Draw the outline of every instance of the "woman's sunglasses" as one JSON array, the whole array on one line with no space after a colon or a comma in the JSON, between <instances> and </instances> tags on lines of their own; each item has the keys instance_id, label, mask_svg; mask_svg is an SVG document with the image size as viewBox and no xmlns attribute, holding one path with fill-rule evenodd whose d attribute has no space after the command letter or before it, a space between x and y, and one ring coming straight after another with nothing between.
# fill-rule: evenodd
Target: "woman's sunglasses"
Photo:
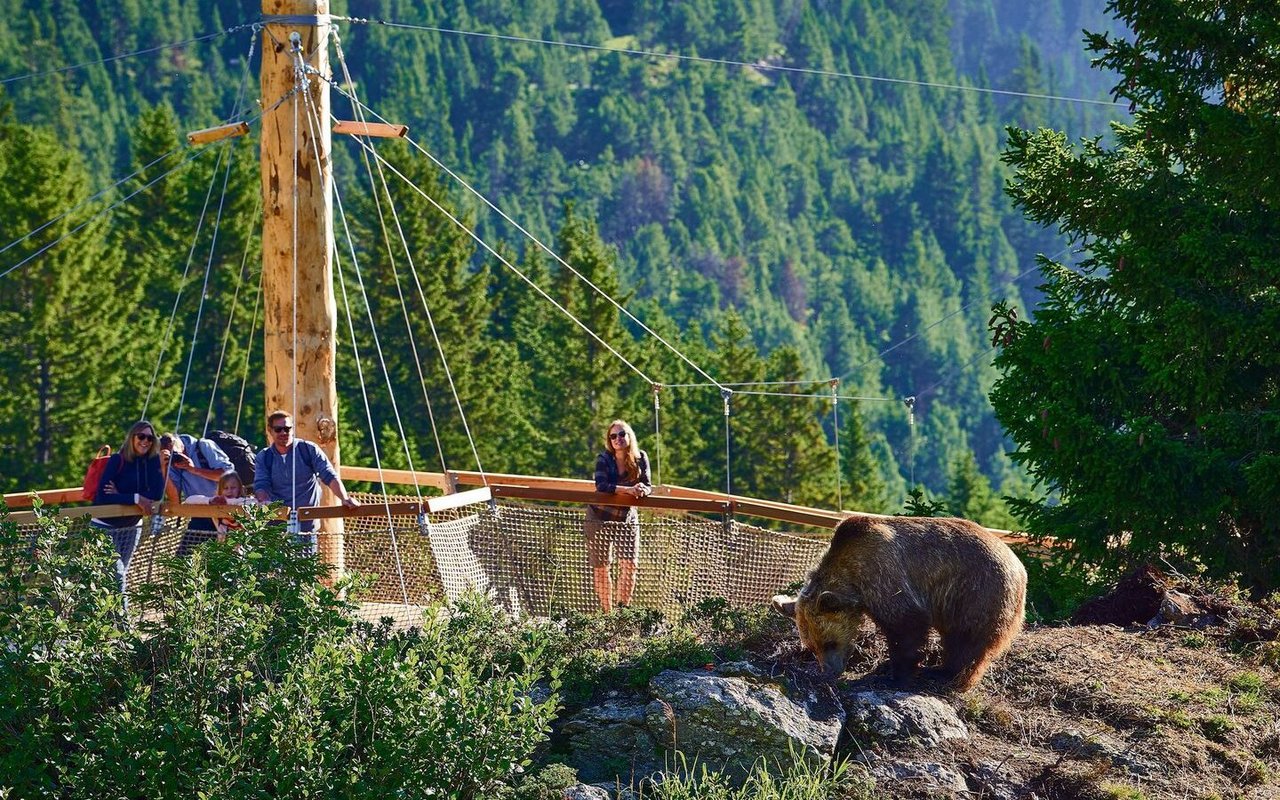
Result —
<instances>
[{"instance_id":1,"label":"woman's sunglasses","mask_svg":"<svg viewBox=\"0 0 1280 800\"><path fill-rule=\"evenodd\" d=\"M134 437L140 441L149 442L155 441L156 437L152 434L142 433L135 433Z\"/></svg>"},{"instance_id":2,"label":"woman's sunglasses","mask_svg":"<svg viewBox=\"0 0 1280 800\"><path fill-rule=\"evenodd\" d=\"M624 430L620 432L612 432L608 434L610 440L615 440L613 439L621 440L627 438L627 434Z\"/></svg>"}]
</instances>

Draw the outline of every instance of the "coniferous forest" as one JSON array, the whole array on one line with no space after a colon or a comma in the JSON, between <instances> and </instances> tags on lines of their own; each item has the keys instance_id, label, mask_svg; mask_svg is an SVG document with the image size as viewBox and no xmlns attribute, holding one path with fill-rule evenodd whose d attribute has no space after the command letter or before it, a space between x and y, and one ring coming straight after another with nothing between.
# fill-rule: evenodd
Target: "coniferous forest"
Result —
<instances>
[{"instance_id":1,"label":"coniferous forest","mask_svg":"<svg viewBox=\"0 0 1280 800\"><path fill-rule=\"evenodd\" d=\"M22 526L0 505L0 797L429 797L547 800L571 796L716 799L924 797L1273 797L1280 769L1276 676L1280 666L1280 437L1280 29L1272 2L1231 0L352 0L334 5L333 115L408 124L411 140L376 142L377 161L348 137L333 137L339 417L343 464L587 476L609 420L630 419L662 482L831 508L962 516L1032 535L1016 549L1027 578L995 599L1032 623L963 698L945 678L955 630L924 605L982 608L984 567L940 535L930 541L964 579L935 581L905 622L823 643L796 632L844 630L873 604L806 581L818 618L784 619L764 603L678 597L679 616L620 600L609 612L513 616L479 593L416 609L399 574L407 628L362 596L378 576L330 573L266 507L249 508L222 540L156 562L124 595L120 544L40 509ZM265 412L259 120L274 109L258 103L259 7L227 0L3 0L0 16L0 490L77 486L93 453L145 417L160 431L232 430L261 445ZM248 137L188 147L186 132L244 119ZM913 572L891 573L882 590L896 600L916 594ZM849 656L822 689L816 663L849 644ZM710 697L760 696L759 706L703 704ZM715 716L726 725L724 743L699 738ZM701 696L666 681L677 674L709 688ZM945 628L924 662L925 625Z\"/></svg>"},{"instance_id":2,"label":"coniferous forest","mask_svg":"<svg viewBox=\"0 0 1280 800\"><path fill-rule=\"evenodd\" d=\"M359 150L335 136L339 250L339 349L344 461L402 466L475 469L468 428L483 469L585 477L604 424L617 415L631 419L651 452L660 444L662 481L829 507L898 511L914 484L993 525L1012 525L996 497L1028 491L987 397L995 377L987 321L996 300L1028 311L1037 298L1036 253L1071 258L1054 230L1026 221L1001 190L1011 172L1000 160L1007 125L1102 137L1126 108L1110 103L1111 73L1089 69L1082 30L1115 30L1101 3L958 0L795 2L427 2L337 2L342 56L331 54L336 88L353 93L381 118L407 124L419 150L402 143L378 147L403 175L380 187ZM96 445L117 440L129 421L145 414L164 429L234 428L257 444L262 415L257 144L253 134L231 145L187 148L184 133L234 118L257 119L256 4L170 0L79 5L14 0L0 19L0 76L32 76L0 86L0 281L0 360L8 388L0 400L0 484L6 491L74 484ZM415 263L387 254L388 192ZM633 320L602 300L512 221L627 308ZM616 356L528 286L530 281L589 326ZM473 228L492 253L438 212L423 192ZM708 381L743 385L730 401L728 448L722 395ZM421 151L425 151L509 216L501 218ZM351 103L335 92L334 115L352 119ZM664 384L656 424L650 383ZM830 378L844 398L832 414Z\"/></svg>"}]
</instances>

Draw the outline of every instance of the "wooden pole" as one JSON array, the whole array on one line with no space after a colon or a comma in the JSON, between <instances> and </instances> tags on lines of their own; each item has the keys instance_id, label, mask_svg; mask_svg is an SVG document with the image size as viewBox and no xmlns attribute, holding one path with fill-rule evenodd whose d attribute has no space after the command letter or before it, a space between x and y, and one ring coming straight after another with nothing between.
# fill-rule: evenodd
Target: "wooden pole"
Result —
<instances>
[{"instance_id":1,"label":"wooden pole","mask_svg":"<svg viewBox=\"0 0 1280 800\"><path fill-rule=\"evenodd\" d=\"M335 373L335 332L337 316L333 285L332 179L329 84L312 73L303 78L307 99L300 92L282 101L298 86L298 49L305 64L328 77L329 0L261 0L264 19L261 76L262 129L261 140L261 174L263 194L263 285L266 412L279 408L293 414L296 436L316 442L338 468L340 464ZM321 558L342 573L342 519L321 520L319 543ZM324 486L320 505L334 504L333 494ZM265 434L265 413L259 422Z\"/></svg>"}]
</instances>

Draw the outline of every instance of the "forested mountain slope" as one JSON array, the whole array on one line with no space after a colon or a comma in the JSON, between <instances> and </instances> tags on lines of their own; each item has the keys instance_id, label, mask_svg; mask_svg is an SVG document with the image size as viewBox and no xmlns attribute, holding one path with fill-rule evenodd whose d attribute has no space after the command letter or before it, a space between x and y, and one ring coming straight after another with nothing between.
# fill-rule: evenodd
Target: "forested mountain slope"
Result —
<instances>
[{"instance_id":1,"label":"forested mountain slope","mask_svg":"<svg viewBox=\"0 0 1280 800\"><path fill-rule=\"evenodd\" d=\"M773 0L450 2L335 2L333 12L371 21L340 23L341 43L359 96L384 118L409 124L414 139L540 239L615 290L646 323L669 335L718 381L814 380L807 393L840 376L842 394L880 399L841 406L850 436L885 488L879 506L898 508L909 479L941 492L970 454L998 485L1010 477L1003 437L985 396L993 377L985 326L992 300L1010 296L1020 306L1034 289L1033 255L1062 250L1052 234L1023 222L1001 193L1003 125L1052 126L1096 136L1122 108L950 89L958 84L1106 100L1107 78L1087 71L1078 27L1108 25L1099 2L972 0L850 0L814 3ZM0 76L44 75L3 84L8 126L51 131L58 144L36 145L84 159L60 170L81 198L170 151L178 130L209 126L258 95L248 27L193 44L63 72L45 71L230 30L258 18L257 3L113 0L87 6L43 0L6 0L0 20ZM577 474L588 469L599 423L620 412L642 420L652 416L648 387L520 287L518 280L406 190L403 203L416 204L417 245L438 255L426 294L446 305L438 323L464 339L455 357L490 468ZM190 239L216 169L211 155L102 219L93 262L62 247L22 268L25 276L59 269L130 287L100 299L103 330L75 335L113 341L114 376L84 391L102 396L67 417L66 402L36 393L11 400L15 419L44 414L42 469L1 469L7 489L24 479L71 478L83 459L56 454L54 431L94 442L118 426L97 423L102 414L136 415L138 390L119 375L156 365L158 384L194 388L157 392L152 414L202 421L209 395L215 424L232 427L237 397L206 374L183 372L193 337L200 363L236 362L252 339L235 339L223 357L217 335L176 331L166 356L156 357L176 288L201 278ZM830 408L819 402L740 397L734 401L735 488L818 503L833 503ZM557 294L576 301L662 384L700 380L609 309L592 307L553 261L449 180L439 193ZM664 394L671 482L724 486L722 398L707 389ZM238 149L228 186L235 205L209 258L253 283L254 152L249 144ZM339 153L339 190L369 238L367 257L377 318L395 318L392 265L377 252L376 212L355 151ZM351 427L392 437L390 396L348 362L343 376ZM35 212L30 193L9 193L2 246L59 212L52 201ZM239 335L253 308L230 276L213 280L207 331L240 309ZM10 297L6 337L20 336L35 307ZM409 344L391 336L391 371L413 377ZM4 165L10 180L33 161L12 136ZM393 153L425 187L439 177L420 157ZM596 45L597 50L456 34L456 30ZM795 453L770 454L771 431L799 431ZM734 64L606 52L602 47L692 56ZM4 358L7 374L38 369L29 354ZM192 323L200 291L187 291L177 319ZM452 458L468 455L461 432L443 436ZM373 411L367 418L357 401L362 386L370 388ZM917 396L914 431L899 398ZM411 423L410 439L429 442L427 424ZM246 393L255 431L260 389ZM370 448L353 441L348 451L368 457ZM123 334L126 323L156 340ZM353 113L335 97L339 117Z\"/></svg>"}]
</instances>

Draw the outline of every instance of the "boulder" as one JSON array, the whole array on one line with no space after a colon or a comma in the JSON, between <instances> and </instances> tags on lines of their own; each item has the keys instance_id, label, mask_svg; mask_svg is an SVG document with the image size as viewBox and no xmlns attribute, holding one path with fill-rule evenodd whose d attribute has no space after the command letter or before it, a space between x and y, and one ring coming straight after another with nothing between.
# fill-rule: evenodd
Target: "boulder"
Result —
<instances>
[{"instance_id":1,"label":"boulder","mask_svg":"<svg viewBox=\"0 0 1280 800\"><path fill-rule=\"evenodd\" d=\"M744 777L758 759L765 758L770 765L790 765L794 754L824 762L831 758L846 717L831 686L822 683L803 691L772 681L667 670L650 680L650 690L655 699L645 710L649 731L667 748L679 748L687 757L720 769L737 778Z\"/></svg>"},{"instance_id":2,"label":"boulder","mask_svg":"<svg viewBox=\"0 0 1280 800\"><path fill-rule=\"evenodd\" d=\"M663 768L662 755L655 740L646 727L646 702L633 699L611 699L600 705L586 708L570 717L560 728L560 734L567 738L569 750L568 763L576 769L581 779L589 782L621 780L626 785Z\"/></svg>"},{"instance_id":3,"label":"boulder","mask_svg":"<svg viewBox=\"0 0 1280 800\"><path fill-rule=\"evenodd\" d=\"M968 793L968 785L962 772L952 766L930 762L893 761L877 758L860 759L866 765L871 776L878 782L889 784L907 782L924 791L931 797L945 797Z\"/></svg>"},{"instance_id":4,"label":"boulder","mask_svg":"<svg viewBox=\"0 0 1280 800\"><path fill-rule=\"evenodd\" d=\"M846 717L832 687L822 683L803 690L744 669L743 676L696 672L664 671L650 680L647 698L614 699L578 712L562 725L559 732L568 742L569 761L584 782L620 781L625 785L637 785L644 776L675 766L674 751L682 753L688 765L699 764L742 780L761 757L773 765L791 765L793 754L825 763L832 757Z\"/></svg>"},{"instance_id":5,"label":"boulder","mask_svg":"<svg viewBox=\"0 0 1280 800\"><path fill-rule=\"evenodd\" d=\"M885 741L918 744L932 748L950 739L967 739L970 735L967 727L950 704L937 697L906 692L880 692L863 690L855 692L846 698L846 705L851 731Z\"/></svg>"}]
</instances>

